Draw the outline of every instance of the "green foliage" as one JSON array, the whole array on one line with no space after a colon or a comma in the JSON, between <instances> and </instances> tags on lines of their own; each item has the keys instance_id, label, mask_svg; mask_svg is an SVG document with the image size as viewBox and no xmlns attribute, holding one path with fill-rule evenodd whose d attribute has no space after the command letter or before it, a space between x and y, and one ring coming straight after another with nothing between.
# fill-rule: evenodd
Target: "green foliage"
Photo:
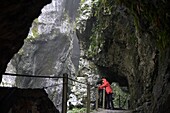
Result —
<instances>
[{"instance_id":1,"label":"green foliage","mask_svg":"<svg viewBox=\"0 0 170 113\"><path fill-rule=\"evenodd\" d=\"M98 33L99 32L95 32L90 38L91 42L88 52L89 57L93 57L94 56L98 53L100 52L100 48L102 48L104 40L103 40L101 35L103 35Z\"/></svg>"},{"instance_id":2,"label":"green foliage","mask_svg":"<svg viewBox=\"0 0 170 113\"><path fill-rule=\"evenodd\" d=\"M93 57L99 53L102 49L105 42L105 38L104 33L103 31L107 29L110 24L110 21L112 17L112 15L111 15L113 7L111 3L110 5L110 1L109 3L108 0L101 0L93 2L92 8L92 12L93 12L92 16L96 18L96 21L93 26L94 26L92 32L92 36L91 34L90 41L91 43L88 51L88 55L89 57Z\"/></svg>"},{"instance_id":3,"label":"green foliage","mask_svg":"<svg viewBox=\"0 0 170 113\"><path fill-rule=\"evenodd\" d=\"M113 103L114 101L114 107L119 108L120 107L126 109L128 108L128 104L129 94L125 92L123 92L119 86L115 83L112 83L113 92L114 94L114 98Z\"/></svg>"},{"instance_id":4,"label":"green foliage","mask_svg":"<svg viewBox=\"0 0 170 113\"><path fill-rule=\"evenodd\" d=\"M73 110L69 110L68 113L86 113L86 108L80 108L82 109L77 108L73 108Z\"/></svg>"}]
</instances>

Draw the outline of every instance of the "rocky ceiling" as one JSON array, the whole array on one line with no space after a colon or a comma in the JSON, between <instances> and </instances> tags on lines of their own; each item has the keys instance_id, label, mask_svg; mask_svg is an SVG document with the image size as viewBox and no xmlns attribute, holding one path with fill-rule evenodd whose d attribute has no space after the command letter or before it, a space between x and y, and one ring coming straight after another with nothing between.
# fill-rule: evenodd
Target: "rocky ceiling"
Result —
<instances>
[{"instance_id":1,"label":"rocky ceiling","mask_svg":"<svg viewBox=\"0 0 170 113\"><path fill-rule=\"evenodd\" d=\"M0 52L0 83L1 81L3 72L4 73L8 63L15 53L19 52L18 51L22 46L24 42L24 40L27 36L29 31L30 26L31 27L33 20L39 16L41 12L41 9L47 4L51 2L51 0L1 0L0 9Z\"/></svg>"}]
</instances>

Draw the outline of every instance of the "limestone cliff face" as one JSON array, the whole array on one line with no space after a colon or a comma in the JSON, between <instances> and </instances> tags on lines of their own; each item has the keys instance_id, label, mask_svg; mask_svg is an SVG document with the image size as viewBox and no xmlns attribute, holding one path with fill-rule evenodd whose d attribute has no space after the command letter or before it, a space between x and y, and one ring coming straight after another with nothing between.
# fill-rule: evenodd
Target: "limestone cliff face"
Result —
<instances>
[{"instance_id":1,"label":"limestone cliff face","mask_svg":"<svg viewBox=\"0 0 170 113\"><path fill-rule=\"evenodd\" d=\"M23 47L20 50L14 57L11 61L11 64L15 67L16 73L23 74L46 76L53 76L62 77L63 73L67 73L71 77L75 76L75 72L78 68L79 52L79 47L77 38L74 30L76 10L79 5L79 1L69 0L52 0L52 3L45 6L42 10L42 14L36 19L34 21L31 28L27 38L24 43ZM48 93L50 98L54 103L57 108L61 111L62 99L62 78L58 79L48 79L32 78L16 77L15 83L17 87L26 88L40 88L47 87L49 88L45 88ZM67 7L69 6L75 6L73 7ZM54 87L48 87L49 86L53 86Z\"/></svg>"},{"instance_id":2,"label":"limestone cliff face","mask_svg":"<svg viewBox=\"0 0 170 113\"><path fill-rule=\"evenodd\" d=\"M23 43L24 40L27 36L33 20L40 15L42 7L51 2L51 0L30 0L32 1L21 0L11 1L7 0L3 0L1 1L0 16L0 23L1 21L0 30L0 75L2 75L2 73L4 73L8 63L15 53L22 47ZM0 76L0 82L2 77Z\"/></svg>"},{"instance_id":3,"label":"limestone cliff face","mask_svg":"<svg viewBox=\"0 0 170 113\"><path fill-rule=\"evenodd\" d=\"M169 2L164 2L160 0L156 2L152 3L145 1L137 1L139 2L131 1L123 1L119 0L115 1L92 1L87 2L89 3L84 2L85 6L81 11L84 15L88 14L87 15L83 22L79 20L78 25L77 34L81 43L81 47L85 50L84 58L88 59L94 62L98 67L102 76L107 76L111 82L118 82L122 86L128 86L131 97L130 102L131 108L138 113L164 113L169 110L168 105L170 102L169 98L170 98L169 92L170 82L169 80L170 76L170 64L169 31L169 26L167 25L169 22L169 15L168 17L165 15L169 14L167 9ZM80 14L80 20L82 19Z\"/></svg>"}]
</instances>

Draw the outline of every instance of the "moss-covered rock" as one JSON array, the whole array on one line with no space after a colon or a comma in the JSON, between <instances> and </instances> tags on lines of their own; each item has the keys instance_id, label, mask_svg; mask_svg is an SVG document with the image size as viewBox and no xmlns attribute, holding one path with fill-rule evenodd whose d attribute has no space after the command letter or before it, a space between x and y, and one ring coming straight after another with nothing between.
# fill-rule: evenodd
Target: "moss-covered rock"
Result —
<instances>
[{"instance_id":1,"label":"moss-covered rock","mask_svg":"<svg viewBox=\"0 0 170 113\"><path fill-rule=\"evenodd\" d=\"M101 75L109 77L111 82L117 82L121 85L127 86L129 88L130 96L130 104L132 109L138 113L164 113L165 110L169 111L168 104L170 103L169 98L169 77L170 73L169 69L170 65L169 58L170 51L169 28L169 12L170 12L168 7L170 3L169 1L159 0L154 1L140 0L139 1L119 0L114 1L110 0L100 0L95 2L91 7L91 14L87 19L85 28L86 28L83 32L77 31L81 43L84 48L86 54L84 56L88 59L92 60L98 67L100 71Z\"/></svg>"}]
</instances>

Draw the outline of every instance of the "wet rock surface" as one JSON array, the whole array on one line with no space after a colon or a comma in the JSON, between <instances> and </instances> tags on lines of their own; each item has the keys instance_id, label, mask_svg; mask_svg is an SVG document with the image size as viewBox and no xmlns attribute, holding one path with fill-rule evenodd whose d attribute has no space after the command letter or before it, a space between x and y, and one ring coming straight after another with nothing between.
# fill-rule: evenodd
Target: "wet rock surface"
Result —
<instances>
[{"instance_id":1,"label":"wet rock surface","mask_svg":"<svg viewBox=\"0 0 170 113\"><path fill-rule=\"evenodd\" d=\"M2 73L4 73L8 63L15 53L19 52L18 51L22 46L24 42L24 40L27 36L33 20L39 16L41 12L41 9L47 4L51 2L51 0L42 0L44 1L38 0L33 0L29 1L23 0L17 0L13 1L9 0L3 0L2 2L1 0L0 17L0 23L1 21L0 30L0 71L0 75L2 75ZM1 79L3 77L0 77L0 78Z\"/></svg>"},{"instance_id":2,"label":"wet rock surface","mask_svg":"<svg viewBox=\"0 0 170 113\"><path fill-rule=\"evenodd\" d=\"M77 34L84 49L84 58L88 59L94 62L98 67L102 76L107 76L111 82L118 82L120 85L128 87L130 94L130 107L137 113L164 113L165 111L169 111L168 105L170 101L169 100L170 95L169 94L169 77L170 73L169 69L170 61L169 63L170 55L169 57L170 52L169 45L166 45L170 41L168 40L169 34L169 28L166 24L170 22L166 19L164 21L165 14L168 13L165 7L170 3L168 2L162 4L158 4L164 2L160 0L154 4L147 3L151 5L144 4L147 2L145 1L140 1L136 3L132 2L121 1L117 2L112 1L102 2L104 1L93 2L92 9L88 17L84 18L85 24L81 23L82 24L82 29L77 30ZM161 27L155 26L156 23L152 22L156 17L149 18L149 14L159 11L158 15L163 15L158 20L162 22ZM157 38L161 36L165 38L160 40L167 42L165 45L161 45ZM145 10L138 10L138 4L142 4L144 5L139 7ZM85 3L87 8L92 6ZM156 4L160 6L159 8L156 8ZM162 36L161 32L166 33ZM149 6L152 10L148 10ZM86 12L83 9L82 12ZM88 10L86 7L86 11ZM161 13L159 12L161 9ZM166 30L164 29L166 26Z\"/></svg>"}]
</instances>

